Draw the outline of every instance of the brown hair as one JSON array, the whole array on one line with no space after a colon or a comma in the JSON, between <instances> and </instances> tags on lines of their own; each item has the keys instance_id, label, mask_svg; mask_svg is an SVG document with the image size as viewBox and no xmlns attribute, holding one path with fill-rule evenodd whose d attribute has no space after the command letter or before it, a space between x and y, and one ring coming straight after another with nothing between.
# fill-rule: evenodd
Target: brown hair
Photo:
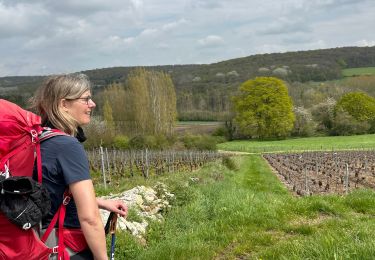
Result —
<instances>
[{"instance_id":1,"label":"brown hair","mask_svg":"<svg viewBox=\"0 0 375 260\"><path fill-rule=\"evenodd\" d=\"M38 88L34 96L31 100L33 109L42 117L42 125L45 125L48 121L55 127L71 135L75 135L77 130L78 124L76 120L66 112L59 108L59 103L61 99L73 99L80 98L83 93L87 91L91 91L91 85L87 76L78 72L77 74L68 74L49 77L42 86Z\"/></svg>"}]
</instances>

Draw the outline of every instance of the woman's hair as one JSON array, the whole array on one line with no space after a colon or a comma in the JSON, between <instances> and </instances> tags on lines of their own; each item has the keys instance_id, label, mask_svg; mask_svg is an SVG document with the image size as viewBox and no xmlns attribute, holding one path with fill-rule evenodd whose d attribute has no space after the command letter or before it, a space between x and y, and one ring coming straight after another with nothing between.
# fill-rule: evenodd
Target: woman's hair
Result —
<instances>
[{"instance_id":1,"label":"woman's hair","mask_svg":"<svg viewBox=\"0 0 375 260\"><path fill-rule=\"evenodd\" d=\"M53 76L48 78L42 86L38 88L34 96L31 100L33 109L42 117L42 125L51 124L56 128L61 130L71 135L75 135L78 127L78 122L66 112L59 108L60 99L73 99L80 98L83 93L91 90L91 85L87 76L78 72L77 74L70 74Z\"/></svg>"}]
</instances>

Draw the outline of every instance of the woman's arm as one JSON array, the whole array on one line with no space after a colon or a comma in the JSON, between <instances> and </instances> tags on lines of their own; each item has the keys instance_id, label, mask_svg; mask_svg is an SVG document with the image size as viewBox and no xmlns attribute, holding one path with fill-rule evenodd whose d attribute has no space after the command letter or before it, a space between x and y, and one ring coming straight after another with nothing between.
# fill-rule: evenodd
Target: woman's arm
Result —
<instances>
[{"instance_id":1,"label":"woman's arm","mask_svg":"<svg viewBox=\"0 0 375 260\"><path fill-rule=\"evenodd\" d=\"M98 198L96 199L98 204L100 209L104 209L111 212L118 214L123 217L126 217L127 213L127 206L122 201L118 200L106 200Z\"/></svg>"},{"instance_id":2,"label":"woman's arm","mask_svg":"<svg viewBox=\"0 0 375 260\"><path fill-rule=\"evenodd\" d=\"M107 260L106 243L103 224L100 217L99 210L94 191L94 188L91 180L83 180L70 184L69 187L77 207L78 216L82 231L89 246L96 260Z\"/></svg>"}]
</instances>

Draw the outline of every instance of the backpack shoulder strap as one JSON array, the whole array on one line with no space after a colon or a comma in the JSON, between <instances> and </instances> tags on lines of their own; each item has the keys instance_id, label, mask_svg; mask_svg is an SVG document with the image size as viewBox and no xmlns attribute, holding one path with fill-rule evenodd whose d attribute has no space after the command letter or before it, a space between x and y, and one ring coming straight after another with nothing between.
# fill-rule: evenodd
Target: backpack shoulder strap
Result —
<instances>
[{"instance_id":1,"label":"backpack shoulder strap","mask_svg":"<svg viewBox=\"0 0 375 260\"><path fill-rule=\"evenodd\" d=\"M63 135L68 136L68 134L58 129L54 129L47 127L43 127L43 129L41 133L39 135L39 141L42 142L46 140L55 136L59 136Z\"/></svg>"},{"instance_id":2,"label":"backpack shoulder strap","mask_svg":"<svg viewBox=\"0 0 375 260\"><path fill-rule=\"evenodd\" d=\"M67 204L71 201L72 195L69 189L70 188L67 188L64 193L63 197L63 201L58 210L55 214L48 227L41 239L42 242L45 243L51 232L53 228L55 228L56 223L58 223L58 229L59 231L58 236L58 240L57 253L58 259L65 259L63 260L69 259L67 252L65 250L64 237L63 235L64 223L66 212L66 208Z\"/></svg>"},{"instance_id":3,"label":"backpack shoulder strap","mask_svg":"<svg viewBox=\"0 0 375 260\"><path fill-rule=\"evenodd\" d=\"M52 129L47 127L43 127L42 131L36 136L36 150L37 164L38 182L41 183L42 183L42 165L41 158L40 143L46 140L55 136L62 135L69 135L58 129Z\"/></svg>"}]
</instances>

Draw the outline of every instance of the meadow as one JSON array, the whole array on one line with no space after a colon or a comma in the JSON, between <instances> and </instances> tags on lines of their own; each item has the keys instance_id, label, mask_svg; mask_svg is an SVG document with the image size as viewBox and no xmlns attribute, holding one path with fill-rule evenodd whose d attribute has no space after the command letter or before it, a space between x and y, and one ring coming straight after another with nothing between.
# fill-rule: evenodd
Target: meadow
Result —
<instances>
[{"instance_id":1,"label":"meadow","mask_svg":"<svg viewBox=\"0 0 375 260\"><path fill-rule=\"evenodd\" d=\"M371 135L341 136L336 136L334 137L330 136L318 137L300 138L281 140L277 140L261 141L257 140L243 141L235 141L223 143L218 145L219 150L234 151L238 151L252 153L282 152L309 151L327 151L342 150L365 149L375 149L375 135L371 134Z\"/></svg>"},{"instance_id":2,"label":"meadow","mask_svg":"<svg viewBox=\"0 0 375 260\"><path fill-rule=\"evenodd\" d=\"M343 69L342 72L343 76L348 77L363 75L375 75L375 67L363 67L361 68L355 68Z\"/></svg>"},{"instance_id":3,"label":"meadow","mask_svg":"<svg viewBox=\"0 0 375 260\"><path fill-rule=\"evenodd\" d=\"M272 171L260 154L231 157L229 160L219 160L207 164L197 171L157 176L152 176L148 179L138 178L127 179L126 187L142 184L151 186L158 181L164 182L176 196L171 209L164 213L165 222L152 222L147 231L145 244L140 243L126 231L118 232L116 255L117 259L373 259L375 252L375 239L373 232L375 225L375 191L370 189L357 189L346 195L315 195L302 197L296 196L289 192ZM305 140L267 141L271 142L283 142L270 146L285 151L299 143L298 149L312 149L323 144L316 139L310 138ZM374 139L374 136L356 136L343 140L339 137L330 137L330 145L324 146L330 149L333 143L361 148L360 140ZM255 144L259 148L268 142L240 142L242 147L251 147ZM231 142L222 144L220 148L230 147L235 150L236 145ZM374 140L367 145L369 149Z\"/></svg>"}]
</instances>

